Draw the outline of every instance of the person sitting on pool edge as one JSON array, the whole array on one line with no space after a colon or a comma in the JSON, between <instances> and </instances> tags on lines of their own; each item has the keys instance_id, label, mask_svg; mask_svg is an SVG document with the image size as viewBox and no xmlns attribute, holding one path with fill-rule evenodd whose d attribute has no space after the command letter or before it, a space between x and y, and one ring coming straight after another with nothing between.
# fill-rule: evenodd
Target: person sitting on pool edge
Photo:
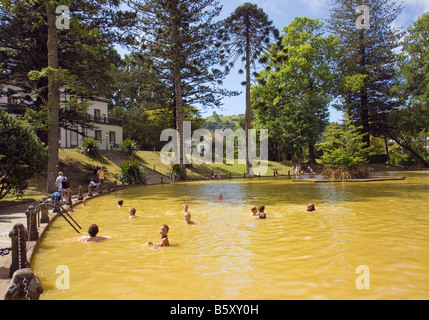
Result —
<instances>
[{"instance_id":1,"label":"person sitting on pool edge","mask_svg":"<svg viewBox=\"0 0 429 320\"><path fill-rule=\"evenodd\" d=\"M190 212L185 212L184 217L186 225L187 224L196 224L195 222L191 221L191 216Z\"/></svg>"},{"instance_id":2,"label":"person sitting on pool edge","mask_svg":"<svg viewBox=\"0 0 429 320\"><path fill-rule=\"evenodd\" d=\"M111 237L105 236L97 236L97 235L99 231L98 226L95 224L91 224L88 230L88 232L89 236L83 237L78 240L83 241L90 242L88 241L97 242L104 240L111 239Z\"/></svg>"},{"instance_id":3,"label":"person sitting on pool edge","mask_svg":"<svg viewBox=\"0 0 429 320\"><path fill-rule=\"evenodd\" d=\"M169 229L168 225L164 224L162 226L161 224L160 233L161 239L159 243L155 248L158 247L165 247L170 246L169 241L167 235ZM149 241L148 244L149 245L153 245L153 243Z\"/></svg>"},{"instance_id":4,"label":"person sitting on pool edge","mask_svg":"<svg viewBox=\"0 0 429 320\"><path fill-rule=\"evenodd\" d=\"M316 206L312 203L308 204L306 211L311 212L316 210L315 207Z\"/></svg>"},{"instance_id":5,"label":"person sitting on pool edge","mask_svg":"<svg viewBox=\"0 0 429 320\"><path fill-rule=\"evenodd\" d=\"M259 207L258 205L258 210L259 214L257 215L259 215L259 219L264 219L266 218L266 214L264 213L265 207L264 205L260 205Z\"/></svg>"}]
</instances>

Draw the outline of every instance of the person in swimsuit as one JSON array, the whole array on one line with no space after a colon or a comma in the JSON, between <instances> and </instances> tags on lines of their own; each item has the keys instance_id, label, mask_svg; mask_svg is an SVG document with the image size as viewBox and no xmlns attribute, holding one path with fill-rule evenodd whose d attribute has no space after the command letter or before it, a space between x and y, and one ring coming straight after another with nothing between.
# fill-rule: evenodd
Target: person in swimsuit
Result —
<instances>
[{"instance_id":1,"label":"person in swimsuit","mask_svg":"<svg viewBox=\"0 0 429 320\"><path fill-rule=\"evenodd\" d=\"M311 212L316 210L315 207L316 206L312 203L310 203L309 205L308 203L307 210L305 211Z\"/></svg>"},{"instance_id":2,"label":"person in swimsuit","mask_svg":"<svg viewBox=\"0 0 429 320\"><path fill-rule=\"evenodd\" d=\"M189 212L185 212L184 217L186 225L187 224L196 224L195 222L191 221L191 214Z\"/></svg>"},{"instance_id":3,"label":"person in swimsuit","mask_svg":"<svg viewBox=\"0 0 429 320\"><path fill-rule=\"evenodd\" d=\"M158 245L155 247L153 248L161 247L165 247L170 246L169 241L167 235L169 229L168 225L164 224L162 225L161 226L160 231L161 239ZM148 244L149 245L153 245L153 243L149 241Z\"/></svg>"},{"instance_id":4,"label":"person in swimsuit","mask_svg":"<svg viewBox=\"0 0 429 320\"><path fill-rule=\"evenodd\" d=\"M265 206L263 205L259 205L261 206L258 206L259 215L259 219L265 219L266 217L266 215L264 211L265 210Z\"/></svg>"},{"instance_id":5,"label":"person in swimsuit","mask_svg":"<svg viewBox=\"0 0 429 320\"><path fill-rule=\"evenodd\" d=\"M132 206L129 210L129 218L134 218L138 217L136 215L136 209L133 207Z\"/></svg>"},{"instance_id":6,"label":"person in swimsuit","mask_svg":"<svg viewBox=\"0 0 429 320\"><path fill-rule=\"evenodd\" d=\"M98 242L102 240L111 239L111 237L105 236L97 236L97 235L99 231L98 226L95 224L93 224L89 227L88 232L89 236L83 237L78 240L83 241L90 242L90 241L94 242Z\"/></svg>"},{"instance_id":7,"label":"person in swimsuit","mask_svg":"<svg viewBox=\"0 0 429 320\"><path fill-rule=\"evenodd\" d=\"M251 216L258 216L259 214L258 210L256 206L253 206L251 209L250 217Z\"/></svg>"}]
</instances>

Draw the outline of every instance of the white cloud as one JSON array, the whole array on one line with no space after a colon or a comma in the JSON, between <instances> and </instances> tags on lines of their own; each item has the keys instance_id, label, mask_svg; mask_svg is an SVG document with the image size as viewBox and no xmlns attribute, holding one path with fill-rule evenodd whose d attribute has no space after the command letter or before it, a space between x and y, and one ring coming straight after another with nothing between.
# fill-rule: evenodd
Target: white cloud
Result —
<instances>
[{"instance_id":1,"label":"white cloud","mask_svg":"<svg viewBox=\"0 0 429 320\"><path fill-rule=\"evenodd\" d=\"M329 5L330 1L328 0L300 0L297 2L302 3L313 13L313 14L319 12L323 9L327 8Z\"/></svg>"},{"instance_id":2,"label":"white cloud","mask_svg":"<svg viewBox=\"0 0 429 320\"><path fill-rule=\"evenodd\" d=\"M410 6L414 6L416 10L421 10L421 14L425 12L429 11L429 0L402 0L403 4L405 7Z\"/></svg>"}]
</instances>

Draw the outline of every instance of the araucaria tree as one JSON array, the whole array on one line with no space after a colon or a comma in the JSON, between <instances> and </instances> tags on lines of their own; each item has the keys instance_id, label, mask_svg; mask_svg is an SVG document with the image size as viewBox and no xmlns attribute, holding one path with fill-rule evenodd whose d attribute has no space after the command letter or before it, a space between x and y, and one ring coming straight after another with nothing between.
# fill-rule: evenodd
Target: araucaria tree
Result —
<instances>
[{"instance_id":1,"label":"araucaria tree","mask_svg":"<svg viewBox=\"0 0 429 320\"><path fill-rule=\"evenodd\" d=\"M179 144L180 156L184 155L183 129L184 109L185 105L193 105L197 104L207 107L220 106L223 96L233 94L216 86L222 84L225 73L215 67L221 63L221 55L216 33L220 25L213 20L219 15L221 8L217 0L131 0L127 3L138 13L138 22L136 28L136 37L132 50L139 55L150 59L152 73L157 75L157 84L151 83L150 77L140 85L149 87L154 84L157 88L164 85L164 93L157 98L158 102L165 103L164 107L168 108L170 103L174 108L176 130L180 136ZM183 164L183 157L180 162Z\"/></svg>"},{"instance_id":2,"label":"araucaria tree","mask_svg":"<svg viewBox=\"0 0 429 320\"><path fill-rule=\"evenodd\" d=\"M230 62L227 66L227 70L233 66L240 56L245 65L246 81L244 82L246 86L246 102L245 121L246 143L246 169L248 174L252 174L251 165L249 159L249 152L250 152L248 135L249 131L252 127L252 109L250 96L251 78L251 69L256 70L257 63L262 56L270 47L273 39L277 39L279 33L262 9L260 9L254 4L246 3L235 10L230 17L225 20L223 29L221 29L221 33L225 46L225 54L226 60ZM243 73L242 68L239 73Z\"/></svg>"},{"instance_id":3,"label":"araucaria tree","mask_svg":"<svg viewBox=\"0 0 429 320\"><path fill-rule=\"evenodd\" d=\"M365 141L365 146L370 147L370 134L377 136L382 136L384 131L382 129L386 122L387 116L394 106L395 102L390 93L393 83L395 71L396 56L394 52L400 45L401 31L393 27L393 22L401 11L401 6L395 0L369 0L365 1L355 0L332 0L332 5L328 27L332 34L339 37L339 45L342 51L341 57L338 61L338 73L342 75L339 87L342 102L341 107L354 122L357 126L361 126ZM368 20L362 24L361 18ZM356 10L364 7L364 11Z\"/></svg>"}]
</instances>

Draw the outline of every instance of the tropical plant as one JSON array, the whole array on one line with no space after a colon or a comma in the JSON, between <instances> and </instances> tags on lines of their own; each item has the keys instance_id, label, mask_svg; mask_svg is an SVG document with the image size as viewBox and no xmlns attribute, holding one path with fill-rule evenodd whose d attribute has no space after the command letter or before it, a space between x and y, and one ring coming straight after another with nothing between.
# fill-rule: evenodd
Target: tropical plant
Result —
<instances>
[{"instance_id":1,"label":"tropical plant","mask_svg":"<svg viewBox=\"0 0 429 320\"><path fill-rule=\"evenodd\" d=\"M84 139L83 140L80 149L79 148L80 153L87 155L94 158L98 157L100 155L99 150L99 141L93 138L88 137Z\"/></svg>"},{"instance_id":2,"label":"tropical plant","mask_svg":"<svg viewBox=\"0 0 429 320\"><path fill-rule=\"evenodd\" d=\"M118 180L124 183L129 184L144 184L146 175L144 167L137 161L135 160L131 160L133 161L127 161L123 162L120 166L120 171L116 176Z\"/></svg>"},{"instance_id":3,"label":"tropical plant","mask_svg":"<svg viewBox=\"0 0 429 320\"><path fill-rule=\"evenodd\" d=\"M138 150L137 143L134 141L130 139L125 139L123 142L121 147L122 151L130 157L132 157Z\"/></svg>"},{"instance_id":4,"label":"tropical plant","mask_svg":"<svg viewBox=\"0 0 429 320\"><path fill-rule=\"evenodd\" d=\"M174 181L178 178L182 180L186 179L186 174L185 170L187 170L182 166L178 164L172 164L171 168L167 170L165 174L172 180Z\"/></svg>"}]
</instances>

